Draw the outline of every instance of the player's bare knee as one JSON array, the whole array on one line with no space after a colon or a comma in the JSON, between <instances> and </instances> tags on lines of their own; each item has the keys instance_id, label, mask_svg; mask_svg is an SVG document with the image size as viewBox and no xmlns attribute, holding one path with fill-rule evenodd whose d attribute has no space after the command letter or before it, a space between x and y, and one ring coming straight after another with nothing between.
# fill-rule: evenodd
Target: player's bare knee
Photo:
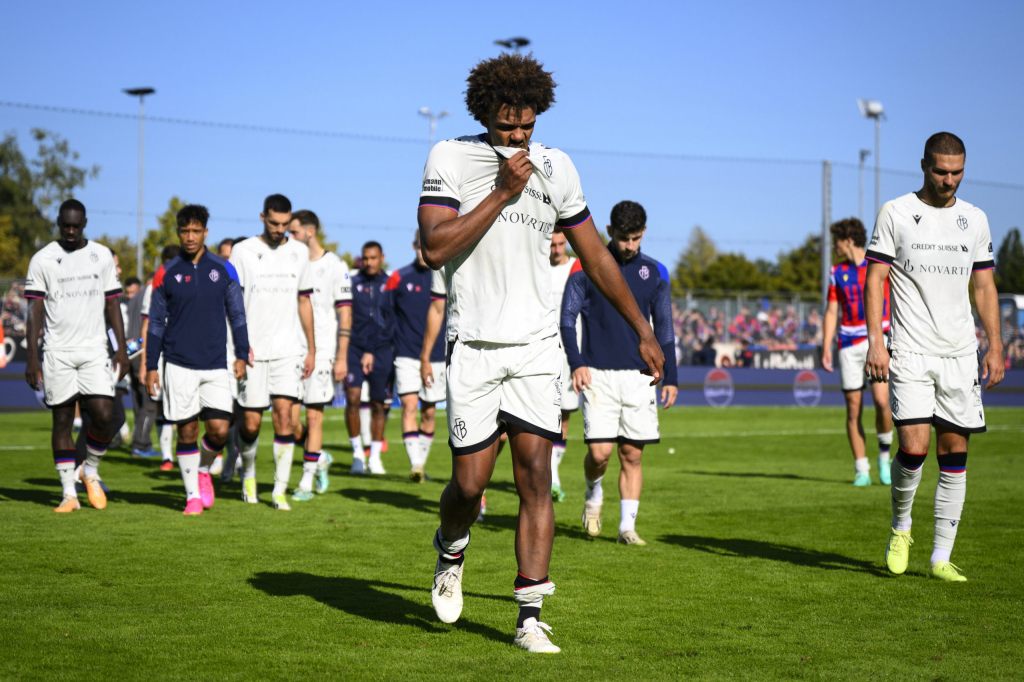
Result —
<instances>
[{"instance_id":1,"label":"player's bare knee","mask_svg":"<svg viewBox=\"0 0 1024 682\"><path fill-rule=\"evenodd\" d=\"M190 443L196 443L198 436L198 421L194 421L178 425L178 431L179 441Z\"/></svg>"},{"instance_id":2,"label":"player's bare knee","mask_svg":"<svg viewBox=\"0 0 1024 682\"><path fill-rule=\"evenodd\" d=\"M205 436L210 444L215 446L219 443L222 448L227 439L229 426L227 420L211 420L206 423Z\"/></svg>"}]
</instances>

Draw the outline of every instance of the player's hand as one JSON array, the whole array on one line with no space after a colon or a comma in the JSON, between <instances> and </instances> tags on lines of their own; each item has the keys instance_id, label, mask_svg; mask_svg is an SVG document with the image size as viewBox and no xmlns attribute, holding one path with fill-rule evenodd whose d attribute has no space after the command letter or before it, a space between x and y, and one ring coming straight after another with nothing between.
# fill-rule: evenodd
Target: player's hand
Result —
<instances>
[{"instance_id":1,"label":"player's hand","mask_svg":"<svg viewBox=\"0 0 1024 682\"><path fill-rule=\"evenodd\" d=\"M333 380L338 383L343 382L348 373L347 358L343 357L339 358L336 358L333 365Z\"/></svg>"},{"instance_id":2,"label":"player's hand","mask_svg":"<svg viewBox=\"0 0 1024 682\"><path fill-rule=\"evenodd\" d=\"M236 359L233 366L234 376L235 380L242 380L246 378L247 374L246 367L247 363L246 360Z\"/></svg>"},{"instance_id":3,"label":"player's hand","mask_svg":"<svg viewBox=\"0 0 1024 682\"><path fill-rule=\"evenodd\" d=\"M638 348L641 358L648 367L640 372L652 377L650 385L654 386L660 382L662 378L662 369L666 360L659 344L658 344L653 332L641 338Z\"/></svg>"},{"instance_id":4,"label":"player's hand","mask_svg":"<svg viewBox=\"0 0 1024 682\"><path fill-rule=\"evenodd\" d=\"M890 357L888 352L883 343L872 343L869 339L869 345L865 367L868 375L869 379L882 382L888 382L889 378L889 369Z\"/></svg>"},{"instance_id":5,"label":"player's hand","mask_svg":"<svg viewBox=\"0 0 1024 682\"><path fill-rule=\"evenodd\" d=\"M303 362L303 369L302 378L305 379L309 378L313 372L315 364L315 355L313 351L308 351Z\"/></svg>"},{"instance_id":6,"label":"player's hand","mask_svg":"<svg viewBox=\"0 0 1024 682\"><path fill-rule=\"evenodd\" d=\"M424 387L429 388L433 386L434 380L432 365L428 357L427 359L421 358L420 361L420 371L421 381Z\"/></svg>"},{"instance_id":7,"label":"player's hand","mask_svg":"<svg viewBox=\"0 0 1024 682\"><path fill-rule=\"evenodd\" d=\"M675 405L676 400L678 393L678 387L673 385L663 385L661 391L661 401L664 409L667 409Z\"/></svg>"},{"instance_id":8,"label":"player's hand","mask_svg":"<svg viewBox=\"0 0 1024 682\"><path fill-rule=\"evenodd\" d=\"M147 393L151 396L158 396L160 392L160 385L159 372L156 370L149 370L146 375L145 384Z\"/></svg>"},{"instance_id":9,"label":"player's hand","mask_svg":"<svg viewBox=\"0 0 1024 682\"><path fill-rule=\"evenodd\" d=\"M823 369L830 373L834 371L832 353L832 348L823 346L821 360Z\"/></svg>"},{"instance_id":10,"label":"player's hand","mask_svg":"<svg viewBox=\"0 0 1024 682\"><path fill-rule=\"evenodd\" d=\"M1005 373L1005 367L1002 355L1002 349L998 348L990 347L983 358L982 365L982 380L987 379L986 390L999 384L1004 379Z\"/></svg>"},{"instance_id":11,"label":"player's hand","mask_svg":"<svg viewBox=\"0 0 1024 682\"><path fill-rule=\"evenodd\" d=\"M532 174L533 168L526 151L519 151L510 158L499 161L499 169L495 184L497 190L507 195L506 201L510 201L521 194Z\"/></svg>"},{"instance_id":12,"label":"player's hand","mask_svg":"<svg viewBox=\"0 0 1024 682\"><path fill-rule=\"evenodd\" d=\"M372 373L374 365L374 357L372 353L364 353L361 358L361 364L362 370L365 375Z\"/></svg>"},{"instance_id":13,"label":"player's hand","mask_svg":"<svg viewBox=\"0 0 1024 682\"><path fill-rule=\"evenodd\" d=\"M589 368L590 367L582 366L572 372L572 382L573 388L576 393L582 393L584 389L588 388L592 382L592 377Z\"/></svg>"},{"instance_id":14,"label":"player's hand","mask_svg":"<svg viewBox=\"0 0 1024 682\"><path fill-rule=\"evenodd\" d=\"M115 353L114 362L117 368L117 381L121 381L123 379L130 369L130 362L126 350L122 348Z\"/></svg>"},{"instance_id":15,"label":"player's hand","mask_svg":"<svg viewBox=\"0 0 1024 682\"><path fill-rule=\"evenodd\" d=\"M41 368L38 359L30 359L27 363L25 375L27 384L34 390L41 390L43 385L43 377Z\"/></svg>"}]
</instances>

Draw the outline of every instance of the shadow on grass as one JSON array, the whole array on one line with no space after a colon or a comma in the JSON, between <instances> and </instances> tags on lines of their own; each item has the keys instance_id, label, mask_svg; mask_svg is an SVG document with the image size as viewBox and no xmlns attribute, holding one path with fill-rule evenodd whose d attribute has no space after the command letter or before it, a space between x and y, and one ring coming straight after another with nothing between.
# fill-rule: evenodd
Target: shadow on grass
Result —
<instances>
[{"instance_id":1,"label":"shadow on grass","mask_svg":"<svg viewBox=\"0 0 1024 682\"><path fill-rule=\"evenodd\" d=\"M56 507L60 502L62 496L59 491L59 483L55 485L53 482L49 482L50 490L36 489L0 488L0 501L29 502L49 507Z\"/></svg>"},{"instance_id":2,"label":"shadow on grass","mask_svg":"<svg viewBox=\"0 0 1024 682\"><path fill-rule=\"evenodd\" d=\"M174 494L162 494L158 492L145 492L111 489L108 493L108 500L112 503L142 504L175 509L182 507L184 497L181 486L164 486L160 488ZM48 488L41 491L11 490L5 492L16 492L21 493L34 492L45 493L59 498L59 481L37 478L32 478L22 481L27 484ZM85 505L85 497L83 493L79 491L79 496ZM53 506L60 502L58 498ZM0 490L1 495L6 491ZM50 492L51 488L54 492Z\"/></svg>"},{"instance_id":3,"label":"shadow on grass","mask_svg":"<svg viewBox=\"0 0 1024 682\"><path fill-rule=\"evenodd\" d=\"M662 542L721 556L760 558L803 566L831 570L845 570L883 576L888 575L881 567L873 563L833 553L763 541L738 538L717 538L694 536L668 535L660 538Z\"/></svg>"},{"instance_id":4,"label":"shadow on grass","mask_svg":"<svg viewBox=\"0 0 1024 682\"><path fill-rule=\"evenodd\" d=\"M798 480L831 483L845 482L838 479L803 476L789 473L744 472L706 471L699 471L689 470L682 473L703 476L711 476L735 478L761 478L783 480Z\"/></svg>"},{"instance_id":5,"label":"shadow on grass","mask_svg":"<svg viewBox=\"0 0 1024 682\"><path fill-rule=\"evenodd\" d=\"M247 579L251 586L273 597L307 596L330 607L364 619L399 625L416 627L428 633L446 633L450 628L439 623L432 607L417 600L408 599L393 592L394 590L418 593L424 602L426 590L419 586L411 586L375 580L368 580L339 576L321 576L299 572L276 573L260 572ZM509 634L462 618L453 627L502 643L509 643ZM471 597L498 598L493 595L464 594Z\"/></svg>"}]
</instances>

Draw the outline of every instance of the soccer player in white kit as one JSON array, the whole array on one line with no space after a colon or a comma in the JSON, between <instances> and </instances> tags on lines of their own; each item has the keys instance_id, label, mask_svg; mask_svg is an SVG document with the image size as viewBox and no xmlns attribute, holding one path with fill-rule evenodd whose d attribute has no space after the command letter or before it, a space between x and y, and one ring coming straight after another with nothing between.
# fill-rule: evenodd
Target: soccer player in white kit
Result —
<instances>
[{"instance_id":1,"label":"soccer player in white kit","mask_svg":"<svg viewBox=\"0 0 1024 682\"><path fill-rule=\"evenodd\" d=\"M313 498L314 476L317 493L325 493L329 487L328 470L333 458L322 450L324 408L334 400L336 383L342 381L347 373L347 350L339 342L339 337L349 337L351 330L351 280L348 266L334 253L326 251L319 241L320 222L316 214L308 210L293 212L289 230L292 238L308 246L310 259L309 267L313 290L310 299L312 304L316 353L313 373L304 380L302 404L306 407L307 422L305 430L302 479L291 497L296 501L307 501ZM293 409L293 422L298 425L298 402Z\"/></svg>"},{"instance_id":2,"label":"soccer player in white kit","mask_svg":"<svg viewBox=\"0 0 1024 682\"><path fill-rule=\"evenodd\" d=\"M115 385L129 370L119 299L121 292L111 249L83 237L87 219L84 204L69 198L59 208L57 222L60 238L41 249L31 258L25 285L25 296L30 302L26 334L27 348L26 381L35 390L43 390L45 403L52 411L51 441L54 461L62 485L63 497L55 512L68 513L80 509L75 483L75 447L72 436L75 407L81 397L91 418L82 477L90 504L97 509L104 509L108 503L98 475L99 463L117 429L112 418ZM108 351L107 327L113 331L117 347L113 368ZM42 339L42 354L39 345L40 335Z\"/></svg>"},{"instance_id":3,"label":"soccer player in white kit","mask_svg":"<svg viewBox=\"0 0 1024 682\"><path fill-rule=\"evenodd\" d=\"M931 576L945 581L962 582L967 579L950 560L966 494L966 469L969 435L986 430L979 380L987 380L986 389L1001 383L1004 373L992 244L986 213L955 195L963 176L966 152L963 142L954 134L940 131L927 140L921 165L925 178L921 189L887 202L880 211L866 256L870 262L866 285L868 340L867 370L871 378L890 382L890 402L900 446L891 471L892 524L885 557L888 571L900 575L907 570L911 543L911 510L935 426L939 474L934 503L934 541L931 559ZM990 345L979 366L978 347L967 286L973 283L978 314ZM888 278L892 305L890 349L886 349L882 329L883 287Z\"/></svg>"},{"instance_id":4,"label":"soccer player in white kit","mask_svg":"<svg viewBox=\"0 0 1024 682\"><path fill-rule=\"evenodd\" d=\"M574 165L564 152L530 142L537 116L554 102L554 80L532 56L506 54L479 63L469 75L465 101L472 116L487 129L485 133L437 143L432 149L425 168L418 215L424 259L433 269L443 267L448 291L448 333L447 404L453 474L440 499L440 526L433 537L438 556L431 599L442 622L456 622L462 610L462 574L470 527L477 517L481 496L493 472L500 432L508 431L515 480L520 503L515 544L518 570L513 589L519 608L514 644L533 653L558 653L548 636L550 628L539 620L543 598L555 591L548 572L554 529L550 474L551 441L560 438L562 354L558 336L558 317L551 294L550 239L555 227L563 228L585 268L638 334L640 350L656 383L664 358L651 330L593 226Z\"/></svg>"},{"instance_id":5,"label":"soccer player in white kit","mask_svg":"<svg viewBox=\"0 0 1024 682\"><path fill-rule=\"evenodd\" d=\"M561 395L562 399L561 414L561 437L553 443L551 459L552 480L551 493L554 502L564 501L566 495L561 485L559 467L567 447L569 421L571 414L579 409L579 397L574 388L567 358L563 364ZM570 272L577 259L568 255L566 236L557 230L551 237L549 260L551 266L552 284L552 294L556 308L560 309L565 288Z\"/></svg>"},{"instance_id":6,"label":"soccer player in white kit","mask_svg":"<svg viewBox=\"0 0 1024 682\"><path fill-rule=\"evenodd\" d=\"M272 504L279 510L290 510L287 492L295 444L290 407L299 399L302 380L312 375L316 349L313 331L313 312L310 297L314 288L309 276L309 249L303 244L287 236L287 229L291 221L291 204L286 196L274 194L267 197L260 217L264 225L263 234L241 241L233 247L230 261L237 271L243 290L248 333L254 361L244 381L239 382L237 401L243 409L243 420L238 429L239 447L243 462L243 500L253 504L258 502L255 474L255 461L263 410L272 407L275 471Z\"/></svg>"}]
</instances>

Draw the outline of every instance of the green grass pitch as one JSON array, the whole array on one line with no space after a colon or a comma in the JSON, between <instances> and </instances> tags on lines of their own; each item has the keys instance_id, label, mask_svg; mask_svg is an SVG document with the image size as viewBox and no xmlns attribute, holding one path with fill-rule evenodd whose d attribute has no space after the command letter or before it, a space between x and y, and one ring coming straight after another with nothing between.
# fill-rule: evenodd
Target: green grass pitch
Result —
<instances>
[{"instance_id":1,"label":"green grass pitch","mask_svg":"<svg viewBox=\"0 0 1024 682\"><path fill-rule=\"evenodd\" d=\"M887 487L855 489L840 408L680 408L662 414L663 442L645 453L645 485L637 527L648 547L627 547L614 544L618 516L617 463L605 480L604 537L589 541L579 527L583 488L579 415L572 422L570 447L561 470L570 498L556 507L557 528L551 574L559 589L542 614L563 654L533 657L511 646L515 617L513 537L517 505L507 452L501 456L488 496L488 518L475 527L466 562L464 616L454 627L437 623L428 597L435 557L429 541L437 523L437 499L451 467L442 427L428 466L431 482L409 483L396 413L389 422L388 476L373 479L346 475L350 457L339 412L329 411L327 444L336 457L330 492L285 514L269 507L272 472L270 427L263 428L258 467L262 505L243 505L237 482L219 487L216 507L199 518L184 518L180 476L113 450L100 470L112 491L109 508L59 516L51 513L61 494L48 447L49 415L42 412L0 415L0 679L518 679L812 679L974 680L1019 679L1024 675L1024 470L1024 411L990 409L990 432L972 439L967 504L953 559L970 579L965 584L944 584L927 577L936 464L930 455L915 507L915 539L909 572L897 579L881 566L890 513Z\"/></svg>"}]
</instances>

